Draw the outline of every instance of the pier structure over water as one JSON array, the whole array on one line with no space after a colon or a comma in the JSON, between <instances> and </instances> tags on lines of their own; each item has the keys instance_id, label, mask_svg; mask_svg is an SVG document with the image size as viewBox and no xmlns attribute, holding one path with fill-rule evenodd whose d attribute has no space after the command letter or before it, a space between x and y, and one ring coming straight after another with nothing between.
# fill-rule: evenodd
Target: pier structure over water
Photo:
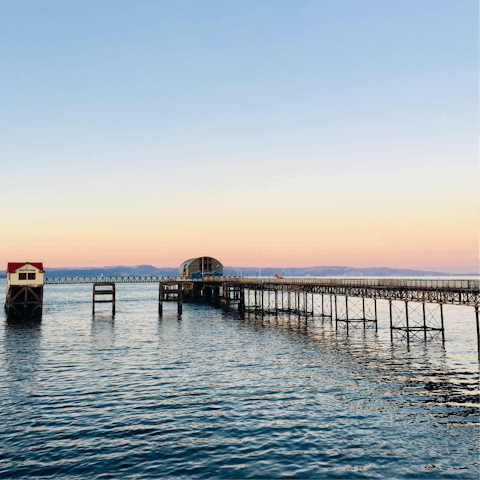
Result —
<instances>
[{"instance_id":1,"label":"pier structure over water","mask_svg":"<svg viewBox=\"0 0 480 480\"><path fill-rule=\"evenodd\" d=\"M480 334L479 313L480 297L478 280L383 279L309 278L258 278L207 276L198 279L190 278L151 276L133 277L46 278L44 285L93 283L97 285L120 283L159 283L158 312L162 315L164 302L177 302L177 311L181 314L184 302L195 302L208 303L226 309L235 304L240 312L264 315L290 314L307 318L312 317L328 318L335 322L337 328L342 327L348 329L359 324L365 328L378 328L377 300L389 301L389 315L391 338L399 337L409 342L412 337L418 336L424 339L439 337L445 341L443 314L443 305L462 305L474 307L475 312L477 340L480 356Z\"/></svg>"}]
</instances>

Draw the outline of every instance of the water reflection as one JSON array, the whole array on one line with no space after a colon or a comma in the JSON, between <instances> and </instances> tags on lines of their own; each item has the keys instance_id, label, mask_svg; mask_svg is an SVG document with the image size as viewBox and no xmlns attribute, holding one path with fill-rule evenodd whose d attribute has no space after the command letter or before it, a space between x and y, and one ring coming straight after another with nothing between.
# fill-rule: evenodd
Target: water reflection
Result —
<instances>
[{"instance_id":1,"label":"water reflection","mask_svg":"<svg viewBox=\"0 0 480 480\"><path fill-rule=\"evenodd\" d=\"M248 313L237 317L248 327L255 330L262 329L275 331L276 335L286 337L295 344L299 343L321 354L322 359L317 359L319 368L325 364L327 356L336 363L350 369L357 381L368 379L374 385L389 387L390 402L402 405L406 408L424 405L438 407L443 410L432 413L433 417L444 418L452 416L470 417L479 414L479 396L478 373L454 371L448 366L444 345L440 342L409 342L400 342L388 344L381 343L375 329L351 328L348 334L346 329L335 329L334 324L318 319L297 318L293 315L256 315Z\"/></svg>"},{"instance_id":2,"label":"water reflection","mask_svg":"<svg viewBox=\"0 0 480 480\"><path fill-rule=\"evenodd\" d=\"M101 350L106 349L113 348L115 344L115 321L113 315L104 314L102 315L97 314L92 316L91 330L92 348Z\"/></svg>"},{"instance_id":3,"label":"water reflection","mask_svg":"<svg viewBox=\"0 0 480 480\"><path fill-rule=\"evenodd\" d=\"M0 477L17 478L58 476L89 477L264 478L425 478L478 478L477 404L477 372L469 363L446 357L440 342L421 343L390 342L388 322L380 323L378 333L373 329L351 328L348 335L327 318L307 319L293 315L266 316L240 315L233 309L227 313L211 306L185 304L182 315L177 314L175 305L166 305L161 319L158 315L157 291L147 284L119 291L117 315L91 315L91 289L68 290L62 286L52 287L58 296L47 295L42 324L17 337L17 325L5 325L0 341L0 364L9 366L0 370L0 388L2 392L0 441L5 450L0 457ZM460 347L468 343L469 312L454 325ZM27 358L39 367L22 378L26 367L20 364Z\"/></svg>"},{"instance_id":4,"label":"water reflection","mask_svg":"<svg viewBox=\"0 0 480 480\"><path fill-rule=\"evenodd\" d=\"M42 329L42 322L41 318L21 319L16 319L6 318L4 326L4 330L3 345L5 353L5 363L7 370L13 381L20 381L24 380L31 381L35 376L38 366L41 349Z\"/></svg>"}]
</instances>

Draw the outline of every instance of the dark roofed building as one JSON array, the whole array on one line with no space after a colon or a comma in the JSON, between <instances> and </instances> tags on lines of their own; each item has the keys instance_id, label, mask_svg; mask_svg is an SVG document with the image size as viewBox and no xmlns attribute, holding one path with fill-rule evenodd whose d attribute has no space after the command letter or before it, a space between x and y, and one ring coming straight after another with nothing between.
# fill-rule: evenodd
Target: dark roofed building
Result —
<instances>
[{"instance_id":1,"label":"dark roofed building","mask_svg":"<svg viewBox=\"0 0 480 480\"><path fill-rule=\"evenodd\" d=\"M223 265L219 261L212 257L196 257L188 260L182 263L179 268L179 273L182 277L187 278L201 278L204 276L223 276Z\"/></svg>"}]
</instances>

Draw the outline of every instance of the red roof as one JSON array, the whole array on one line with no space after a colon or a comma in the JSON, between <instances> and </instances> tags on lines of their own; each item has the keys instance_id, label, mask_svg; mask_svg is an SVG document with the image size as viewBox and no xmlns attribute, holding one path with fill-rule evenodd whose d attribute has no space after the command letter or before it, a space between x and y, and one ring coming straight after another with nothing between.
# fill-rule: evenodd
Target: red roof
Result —
<instances>
[{"instance_id":1,"label":"red roof","mask_svg":"<svg viewBox=\"0 0 480 480\"><path fill-rule=\"evenodd\" d=\"M19 268L27 264L31 265L39 269L44 273L43 267L43 263L39 262L9 262L7 266L7 273L12 273L16 271Z\"/></svg>"}]
</instances>

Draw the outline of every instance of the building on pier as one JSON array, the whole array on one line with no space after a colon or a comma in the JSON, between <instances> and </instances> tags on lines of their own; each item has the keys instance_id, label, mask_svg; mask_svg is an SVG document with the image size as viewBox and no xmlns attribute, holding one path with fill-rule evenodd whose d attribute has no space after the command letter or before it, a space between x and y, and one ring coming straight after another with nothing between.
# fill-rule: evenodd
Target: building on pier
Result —
<instances>
[{"instance_id":1,"label":"building on pier","mask_svg":"<svg viewBox=\"0 0 480 480\"><path fill-rule=\"evenodd\" d=\"M41 315L43 302L44 271L42 262L9 262L7 268L7 287L5 308L7 315L16 316L26 316Z\"/></svg>"},{"instance_id":2,"label":"building on pier","mask_svg":"<svg viewBox=\"0 0 480 480\"><path fill-rule=\"evenodd\" d=\"M216 259L212 257L196 257L188 260L182 263L179 268L179 274L184 278L188 278L199 279L208 276L223 276L223 265Z\"/></svg>"}]
</instances>

